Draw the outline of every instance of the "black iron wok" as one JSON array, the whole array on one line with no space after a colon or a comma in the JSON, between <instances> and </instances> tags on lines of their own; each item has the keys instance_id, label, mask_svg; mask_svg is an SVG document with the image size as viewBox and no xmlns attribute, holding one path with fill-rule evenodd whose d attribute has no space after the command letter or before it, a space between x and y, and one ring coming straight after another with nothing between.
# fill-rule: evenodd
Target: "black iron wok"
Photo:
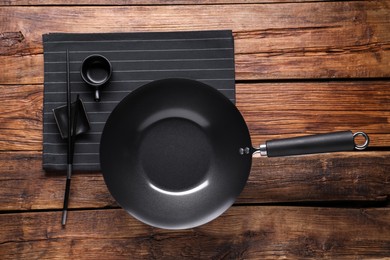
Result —
<instances>
[{"instance_id":1,"label":"black iron wok","mask_svg":"<svg viewBox=\"0 0 390 260\"><path fill-rule=\"evenodd\" d=\"M131 93L119 103L108 118L102 134L100 148L100 162L105 182L111 194L121 206L133 216L143 222L156 227L171 229L182 229L195 227L211 221L220 215L232 205L245 186L251 167L253 153L259 152L263 155L276 156L362 149L368 145L368 136L360 131L354 135L349 131L318 135L269 141L258 149L252 147L250 135L244 119L234 104L218 91L207 85L196 81L183 79L165 79L146 84ZM363 135L366 140L364 145L355 145L355 135Z\"/></svg>"}]
</instances>

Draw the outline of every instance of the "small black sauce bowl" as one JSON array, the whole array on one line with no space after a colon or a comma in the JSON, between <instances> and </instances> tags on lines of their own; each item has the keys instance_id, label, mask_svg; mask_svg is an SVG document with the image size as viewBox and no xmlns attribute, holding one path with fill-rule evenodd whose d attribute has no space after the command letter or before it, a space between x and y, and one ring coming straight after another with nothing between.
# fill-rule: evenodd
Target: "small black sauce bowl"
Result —
<instances>
[{"instance_id":1,"label":"small black sauce bowl","mask_svg":"<svg viewBox=\"0 0 390 260\"><path fill-rule=\"evenodd\" d=\"M95 92L95 98L94 96L95 101L100 101L100 89L106 85L110 78L112 73L112 66L109 60L105 57L99 54L93 54L84 59L81 68L81 76L84 81L90 86L94 88Z\"/></svg>"}]
</instances>

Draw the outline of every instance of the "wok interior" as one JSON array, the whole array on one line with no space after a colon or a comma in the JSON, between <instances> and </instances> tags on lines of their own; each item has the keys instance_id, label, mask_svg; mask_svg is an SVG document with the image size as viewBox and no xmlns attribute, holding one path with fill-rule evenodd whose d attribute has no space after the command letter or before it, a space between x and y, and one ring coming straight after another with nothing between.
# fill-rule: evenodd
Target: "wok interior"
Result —
<instances>
[{"instance_id":1,"label":"wok interior","mask_svg":"<svg viewBox=\"0 0 390 260\"><path fill-rule=\"evenodd\" d=\"M167 79L150 83L129 94L114 110L108 119L102 135L100 151L100 159L104 178L112 195L122 207L135 217L150 225L163 228L176 229L189 228L203 224L217 217L232 205L244 187L250 171L252 154L239 154L239 149L243 147L252 147L248 129L239 111L226 97L211 87L196 81L180 79Z\"/></svg>"},{"instance_id":2,"label":"wok interior","mask_svg":"<svg viewBox=\"0 0 390 260\"><path fill-rule=\"evenodd\" d=\"M150 125L142 136L139 149L139 156L145 175L149 180L151 185L162 192L171 192L171 194L183 192L187 191L187 193L207 181L207 174L210 168L210 164L212 156L212 148L206 135L200 126L192 121L182 118L167 118Z\"/></svg>"}]
</instances>

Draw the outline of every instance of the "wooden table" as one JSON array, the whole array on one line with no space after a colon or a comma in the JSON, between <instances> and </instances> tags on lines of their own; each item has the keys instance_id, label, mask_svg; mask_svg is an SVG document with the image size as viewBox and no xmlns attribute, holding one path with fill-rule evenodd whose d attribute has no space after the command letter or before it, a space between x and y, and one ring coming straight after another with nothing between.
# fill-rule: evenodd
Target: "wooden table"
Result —
<instances>
[{"instance_id":1,"label":"wooden table","mask_svg":"<svg viewBox=\"0 0 390 260\"><path fill-rule=\"evenodd\" d=\"M390 258L390 51L390 1L218 0L197 1L193 0L95 0L22 0L18 1L0 0L0 251L0 259L86 259L199 258L203 259L270 258ZM51 32L121 32L211 30L229 29L233 30L235 40L237 92L237 105L248 123L254 144L259 144L270 138L286 137L340 130L366 131L372 140L368 151L275 158L255 158L247 186L233 207L211 223L190 230L170 231L149 227L134 219L118 206L108 192L100 172L75 173L72 184L69 216L66 227L62 228L60 223L66 174L42 171L43 34Z\"/></svg>"}]
</instances>

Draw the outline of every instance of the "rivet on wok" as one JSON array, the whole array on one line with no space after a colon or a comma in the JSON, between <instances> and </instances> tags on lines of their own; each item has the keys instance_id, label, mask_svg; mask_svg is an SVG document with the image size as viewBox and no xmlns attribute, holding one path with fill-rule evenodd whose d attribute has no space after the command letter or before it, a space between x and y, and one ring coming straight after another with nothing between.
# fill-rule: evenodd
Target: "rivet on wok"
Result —
<instances>
[{"instance_id":1,"label":"rivet on wok","mask_svg":"<svg viewBox=\"0 0 390 260\"><path fill-rule=\"evenodd\" d=\"M245 154L249 154L250 150L249 147L245 147Z\"/></svg>"},{"instance_id":2,"label":"rivet on wok","mask_svg":"<svg viewBox=\"0 0 390 260\"><path fill-rule=\"evenodd\" d=\"M244 154L244 149L243 148L239 148L239 152L241 156L242 155Z\"/></svg>"}]
</instances>

